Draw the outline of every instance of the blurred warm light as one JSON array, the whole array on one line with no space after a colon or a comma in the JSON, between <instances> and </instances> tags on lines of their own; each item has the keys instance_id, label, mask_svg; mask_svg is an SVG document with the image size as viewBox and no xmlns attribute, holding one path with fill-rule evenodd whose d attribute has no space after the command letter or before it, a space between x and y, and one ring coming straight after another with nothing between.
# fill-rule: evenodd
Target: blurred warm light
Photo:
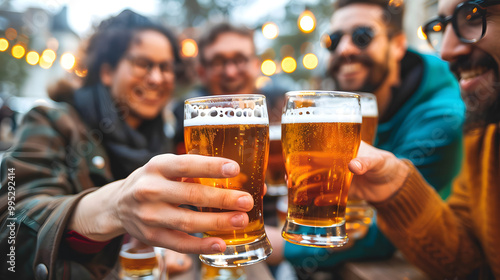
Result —
<instances>
[{"instance_id":1,"label":"blurred warm light","mask_svg":"<svg viewBox=\"0 0 500 280\"><path fill-rule=\"evenodd\" d=\"M404 3L404 0L390 0L389 2L389 6L393 7L398 8Z\"/></svg>"},{"instance_id":2,"label":"blurred warm light","mask_svg":"<svg viewBox=\"0 0 500 280\"><path fill-rule=\"evenodd\" d=\"M317 56L311 53L309 53L305 55L303 59L303 64L306 69L310 70L315 69L318 65L318 60Z\"/></svg>"},{"instance_id":3,"label":"blurred warm light","mask_svg":"<svg viewBox=\"0 0 500 280\"><path fill-rule=\"evenodd\" d=\"M6 50L7 50L7 49L9 46L9 42L4 38L0 38L0 51L2 51L2 52Z\"/></svg>"},{"instance_id":4,"label":"blurred warm light","mask_svg":"<svg viewBox=\"0 0 500 280\"><path fill-rule=\"evenodd\" d=\"M442 28L440 24L437 24L433 26L433 30L436 32L440 32L442 29Z\"/></svg>"},{"instance_id":5,"label":"blurred warm light","mask_svg":"<svg viewBox=\"0 0 500 280\"><path fill-rule=\"evenodd\" d=\"M40 56L39 55L36 51L31 51L27 53L26 58L27 63L31 65L36 65L39 61Z\"/></svg>"},{"instance_id":6,"label":"blurred warm light","mask_svg":"<svg viewBox=\"0 0 500 280\"><path fill-rule=\"evenodd\" d=\"M66 70L72 70L75 65L76 59L74 55L70 53L64 53L61 57L60 62L62 67Z\"/></svg>"},{"instance_id":7,"label":"blurred warm light","mask_svg":"<svg viewBox=\"0 0 500 280\"><path fill-rule=\"evenodd\" d=\"M80 70L81 69L77 69L76 68L75 73L78 77L84 78L82 77L86 77L87 73L87 70L86 69Z\"/></svg>"},{"instance_id":8,"label":"blurred warm light","mask_svg":"<svg viewBox=\"0 0 500 280\"><path fill-rule=\"evenodd\" d=\"M181 51L184 57L195 57L198 53L198 47L196 42L192 39L186 39L181 42Z\"/></svg>"},{"instance_id":9,"label":"blurred warm light","mask_svg":"<svg viewBox=\"0 0 500 280\"><path fill-rule=\"evenodd\" d=\"M40 67L44 69L49 69L52 65L53 64L43 59L43 56L42 56L39 62Z\"/></svg>"},{"instance_id":10,"label":"blurred warm light","mask_svg":"<svg viewBox=\"0 0 500 280\"><path fill-rule=\"evenodd\" d=\"M265 86L270 82L271 82L271 78L267 76L261 76L256 79L255 86L257 89L261 89Z\"/></svg>"},{"instance_id":11,"label":"blurred warm light","mask_svg":"<svg viewBox=\"0 0 500 280\"><path fill-rule=\"evenodd\" d=\"M427 36L426 35L423 31L423 29L421 25L418 29L417 34L418 38L422 40L427 40Z\"/></svg>"},{"instance_id":12,"label":"blurred warm light","mask_svg":"<svg viewBox=\"0 0 500 280\"><path fill-rule=\"evenodd\" d=\"M281 65L281 67L283 71L287 73L291 73L295 71L297 66L297 64L294 58L290 57L286 57L282 60Z\"/></svg>"},{"instance_id":13,"label":"blurred warm light","mask_svg":"<svg viewBox=\"0 0 500 280\"><path fill-rule=\"evenodd\" d=\"M57 39L53 37L47 40L47 48L53 50L57 50L59 46L59 43Z\"/></svg>"},{"instance_id":14,"label":"blurred warm light","mask_svg":"<svg viewBox=\"0 0 500 280\"><path fill-rule=\"evenodd\" d=\"M329 35L329 34L326 34L326 33L321 36L320 43L323 48L328 48L326 49L330 48L330 47L332 43L331 39Z\"/></svg>"},{"instance_id":15,"label":"blurred warm light","mask_svg":"<svg viewBox=\"0 0 500 280\"><path fill-rule=\"evenodd\" d=\"M16 39L17 35L17 31L13 28L9 28L5 31L5 35L7 39L12 41L12 40Z\"/></svg>"},{"instance_id":16,"label":"blurred warm light","mask_svg":"<svg viewBox=\"0 0 500 280\"><path fill-rule=\"evenodd\" d=\"M265 24L264 24L262 28L262 32L264 37L268 39L274 39L278 36L279 32L278 26L274 23L273 22L269 22Z\"/></svg>"},{"instance_id":17,"label":"blurred warm light","mask_svg":"<svg viewBox=\"0 0 500 280\"><path fill-rule=\"evenodd\" d=\"M276 73L277 67L274 61L269 59L264 61L263 61L261 66L261 70L264 75L269 76L270 76Z\"/></svg>"},{"instance_id":18,"label":"blurred warm light","mask_svg":"<svg viewBox=\"0 0 500 280\"><path fill-rule=\"evenodd\" d=\"M12 49L12 54L15 58L19 59L23 57L25 53L25 48L23 46L19 45L14 45Z\"/></svg>"},{"instance_id":19,"label":"blurred warm light","mask_svg":"<svg viewBox=\"0 0 500 280\"><path fill-rule=\"evenodd\" d=\"M51 64L55 61L56 57L56 53L52 50L51 49L47 49L43 51L41 57L41 61L43 61L47 62Z\"/></svg>"},{"instance_id":20,"label":"blurred warm light","mask_svg":"<svg viewBox=\"0 0 500 280\"><path fill-rule=\"evenodd\" d=\"M316 20L314 15L311 11L307 10L303 11L305 12L302 12L298 19L298 25L300 30L305 33L309 33L313 31L314 31L316 24Z\"/></svg>"}]
</instances>

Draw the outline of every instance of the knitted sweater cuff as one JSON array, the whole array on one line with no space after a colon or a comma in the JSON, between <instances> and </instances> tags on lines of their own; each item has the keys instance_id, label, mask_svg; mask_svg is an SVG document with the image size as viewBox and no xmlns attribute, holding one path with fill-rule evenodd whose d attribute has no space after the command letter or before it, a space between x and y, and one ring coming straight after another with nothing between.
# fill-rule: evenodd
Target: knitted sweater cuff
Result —
<instances>
[{"instance_id":1,"label":"knitted sweater cuff","mask_svg":"<svg viewBox=\"0 0 500 280\"><path fill-rule=\"evenodd\" d=\"M394 229L402 229L411 227L422 214L428 211L432 211L433 208L442 203L441 199L435 190L431 187L429 185L415 167L409 160L403 160L410 168L410 172L403 185L403 187L390 198L382 202L374 204L374 206L377 210L377 218L387 227Z\"/></svg>"}]
</instances>

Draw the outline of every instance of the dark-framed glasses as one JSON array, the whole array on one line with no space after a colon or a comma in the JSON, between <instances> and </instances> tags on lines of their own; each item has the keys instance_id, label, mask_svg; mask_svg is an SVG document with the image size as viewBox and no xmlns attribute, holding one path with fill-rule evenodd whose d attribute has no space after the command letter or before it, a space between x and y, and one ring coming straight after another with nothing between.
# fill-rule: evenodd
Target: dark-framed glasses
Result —
<instances>
[{"instance_id":1,"label":"dark-framed glasses","mask_svg":"<svg viewBox=\"0 0 500 280\"><path fill-rule=\"evenodd\" d=\"M484 37L486 30L486 17L487 7L500 4L498 1L477 0L463 2L457 5L452 15L448 16L439 16L429 21L423 26L422 30L426 37L429 44L437 51L439 51L441 47L443 34L447 25L451 22L454 32L461 42L466 43L476 43Z\"/></svg>"},{"instance_id":2,"label":"dark-framed glasses","mask_svg":"<svg viewBox=\"0 0 500 280\"><path fill-rule=\"evenodd\" d=\"M237 71L242 71L246 69L251 58L251 57L242 54L238 54L234 56L229 58L230 57L225 57L221 55L217 55L213 58L209 60L204 62L204 65L212 69L212 71L217 72L221 72L225 69L228 64L232 64L239 70Z\"/></svg>"},{"instance_id":3,"label":"dark-framed glasses","mask_svg":"<svg viewBox=\"0 0 500 280\"><path fill-rule=\"evenodd\" d=\"M375 36L375 32L371 27L365 26L358 26L352 30L351 37L352 43L358 47L359 49L363 49L367 47L371 42ZM323 36L323 44L328 50L332 52L336 50L340 41L345 34L343 31L337 31L329 35Z\"/></svg>"},{"instance_id":4,"label":"dark-framed glasses","mask_svg":"<svg viewBox=\"0 0 500 280\"><path fill-rule=\"evenodd\" d=\"M163 62L157 63L150 60L146 58L138 56L127 55L125 58L131 63L132 67L132 72L134 76L138 78L142 78L150 74L153 69L157 67L164 78L169 78L174 75L175 67L173 62Z\"/></svg>"}]
</instances>

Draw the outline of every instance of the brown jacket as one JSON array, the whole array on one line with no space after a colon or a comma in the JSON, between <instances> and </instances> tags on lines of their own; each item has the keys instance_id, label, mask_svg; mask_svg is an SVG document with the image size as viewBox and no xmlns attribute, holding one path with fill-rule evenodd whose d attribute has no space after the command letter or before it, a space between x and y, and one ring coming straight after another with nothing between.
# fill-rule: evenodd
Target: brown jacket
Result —
<instances>
[{"instance_id":1,"label":"brown jacket","mask_svg":"<svg viewBox=\"0 0 500 280\"><path fill-rule=\"evenodd\" d=\"M109 166L109 159L99 140L99 131L92 131L83 123L75 110L69 104L59 103L54 108L38 107L30 111L24 119L17 136L16 143L4 156L1 167L0 212L2 225L0 232L0 279L102 279L109 272L116 262L122 238L116 238L100 253L93 255L82 255L72 251L65 245L63 235L70 217L76 205L81 198L96 187L113 181ZM11 252L10 256L4 252Z\"/></svg>"}]
</instances>

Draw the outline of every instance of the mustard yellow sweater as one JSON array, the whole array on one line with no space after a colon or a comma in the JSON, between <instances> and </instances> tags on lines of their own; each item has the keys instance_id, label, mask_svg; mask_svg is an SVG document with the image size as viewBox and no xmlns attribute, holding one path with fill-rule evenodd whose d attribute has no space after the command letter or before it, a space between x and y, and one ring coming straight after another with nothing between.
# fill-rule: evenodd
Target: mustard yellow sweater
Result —
<instances>
[{"instance_id":1,"label":"mustard yellow sweater","mask_svg":"<svg viewBox=\"0 0 500 280\"><path fill-rule=\"evenodd\" d=\"M466 133L464 140L465 156L461 173L455 180L452 193L447 202L443 202L435 191L425 181L413 166L403 188L387 201L377 204L379 226L389 239L402 251L409 261L415 264L435 279L461 279L474 273L478 279L488 279L487 272L490 268L495 278L500 280L500 124L491 124L485 128Z\"/></svg>"}]
</instances>

